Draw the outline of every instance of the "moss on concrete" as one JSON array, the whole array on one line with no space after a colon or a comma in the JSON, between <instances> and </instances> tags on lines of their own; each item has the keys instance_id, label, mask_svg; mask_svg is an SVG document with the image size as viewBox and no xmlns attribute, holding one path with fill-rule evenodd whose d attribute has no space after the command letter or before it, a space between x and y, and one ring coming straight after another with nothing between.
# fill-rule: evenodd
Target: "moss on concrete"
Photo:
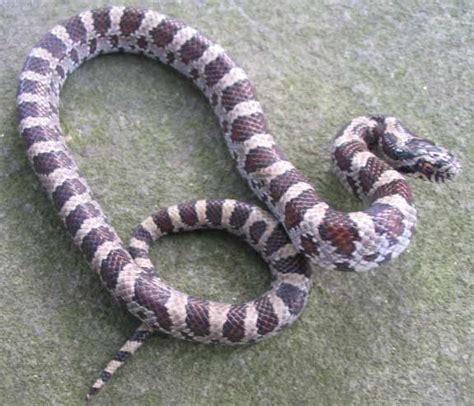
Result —
<instances>
[{"instance_id":1,"label":"moss on concrete","mask_svg":"<svg viewBox=\"0 0 474 406\"><path fill-rule=\"evenodd\" d=\"M351 117L368 112L391 112L412 128L457 152L465 168L461 179L447 187L413 182L419 214L419 229L407 254L376 271L360 275L315 271L315 287L307 310L299 322L279 337L255 346L236 349L195 345L155 336L128 364L97 399L96 404L184 405L383 404L467 404L473 402L472 335L473 208L473 167L472 54L467 46L474 12L468 1L406 2L332 1L132 1L128 4L149 6L185 20L221 43L249 73L268 114L274 134L289 156L312 180L322 195L340 209L353 210L361 206L345 194L330 171L328 147L334 133ZM5 404L79 404L91 381L138 324L115 304L67 237L29 168L14 123L14 99L18 73L30 48L54 23L88 7L104 5L109 1L7 0L0 3L1 64L0 71L0 250L1 312L0 397ZM158 207L203 197L228 197L256 201L233 167L215 120L200 93L174 73L145 59L115 55L98 59L85 65L68 81L62 95L61 120L70 145L87 179L120 235L127 240L133 227ZM212 232L168 238L153 250L153 258L164 278L179 288L197 295L226 300L248 299L262 290L268 277L265 267L252 251L229 236Z\"/></svg>"}]
</instances>

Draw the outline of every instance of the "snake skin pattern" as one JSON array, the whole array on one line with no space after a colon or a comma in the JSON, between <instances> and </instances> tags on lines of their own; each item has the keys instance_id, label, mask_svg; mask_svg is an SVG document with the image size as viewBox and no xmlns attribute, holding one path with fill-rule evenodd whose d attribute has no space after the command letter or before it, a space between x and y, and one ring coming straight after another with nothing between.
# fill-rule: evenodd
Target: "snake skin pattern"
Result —
<instances>
[{"instance_id":1,"label":"snake skin pattern","mask_svg":"<svg viewBox=\"0 0 474 406\"><path fill-rule=\"evenodd\" d=\"M366 211L344 213L333 209L321 199L303 175L290 163L269 132L265 115L245 72L233 62L223 49L189 26L155 11L121 7L111 7L84 12L54 27L30 52L20 77L17 100L18 126L34 171L44 186L67 230L105 286L131 313L147 325L178 338L210 343L238 344L257 341L275 334L298 317L306 303L310 287L310 270L303 254L316 264L327 269L365 271L399 255L408 245L416 224L416 212L410 187L400 173L412 174L435 181L450 179L459 172L460 165L450 152L410 133L396 118L380 116L364 116L355 119L342 129L334 141L332 152L336 172L346 187L370 205ZM231 200L203 201L169 207L142 224L135 235L130 252L126 249L96 201L65 143L59 123L59 93L68 75L84 62L98 55L114 52L141 54L171 66L191 80L208 99L218 119L228 147L238 169L256 195L269 207L273 216L253 206ZM274 272L270 290L257 299L245 304L232 305L197 299L175 290L150 272L152 267L147 256L149 242L161 235L202 227L225 229L243 238L261 253Z\"/></svg>"}]
</instances>

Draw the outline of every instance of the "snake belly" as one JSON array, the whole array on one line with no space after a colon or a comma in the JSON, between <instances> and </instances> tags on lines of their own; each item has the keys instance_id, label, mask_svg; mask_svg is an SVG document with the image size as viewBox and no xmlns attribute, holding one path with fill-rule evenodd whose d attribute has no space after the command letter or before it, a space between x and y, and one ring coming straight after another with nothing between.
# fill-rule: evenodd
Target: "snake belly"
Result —
<instances>
[{"instance_id":1,"label":"snake belly","mask_svg":"<svg viewBox=\"0 0 474 406\"><path fill-rule=\"evenodd\" d=\"M113 7L86 11L54 27L30 52L20 77L17 100L17 117L19 130L26 144L28 157L37 176L45 188L67 230L105 286L133 315L157 329L176 337L200 341L236 344L254 341L273 335L298 317L306 303L310 287L310 273L304 255L323 268L345 270L367 270L398 255L407 247L416 223L416 214L409 185L400 174L369 151L367 140L396 123L376 116L360 117L344 128L336 139L333 149L337 170L348 188L371 203L366 211L344 213L333 209L321 199L302 173L290 162L269 132L266 117L246 74L221 47L182 22L151 10L120 7ZM138 266L110 224L81 174L65 142L59 123L59 93L67 77L85 61L99 55L115 52L142 54L172 67L191 80L205 95L216 114L229 150L239 171L255 194L268 206L274 217L242 203L226 200L178 205L169 209L150 227L168 233L191 229L199 223L228 229L244 238L259 250L275 272L270 290L254 301L233 305L196 299L174 289ZM139 236L146 244L151 238L150 230L145 227Z\"/></svg>"}]
</instances>

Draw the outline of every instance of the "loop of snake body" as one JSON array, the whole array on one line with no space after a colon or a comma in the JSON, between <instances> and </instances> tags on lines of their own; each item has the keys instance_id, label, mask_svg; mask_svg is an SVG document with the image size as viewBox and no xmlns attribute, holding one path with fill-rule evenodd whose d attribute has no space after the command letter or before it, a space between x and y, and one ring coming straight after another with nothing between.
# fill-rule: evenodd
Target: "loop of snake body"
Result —
<instances>
[{"instance_id":1,"label":"loop of snake body","mask_svg":"<svg viewBox=\"0 0 474 406\"><path fill-rule=\"evenodd\" d=\"M67 230L105 286L129 311L147 326L179 338L208 343L240 344L257 341L275 334L298 318L306 303L311 284L310 269L305 256L322 268L350 271L365 271L399 255L408 245L416 224L416 214L411 189L401 172L436 181L452 179L460 170L460 164L449 151L411 133L396 118L374 115L358 117L343 128L334 140L332 155L336 173L346 187L370 206L365 211L345 213L333 209L321 199L302 173L289 161L270 133L265 115L247 75L222 48L186 24L152 10L120 7L111 7L86 11L54 27L30 52L20 76L17 99L18 126L34 171L45 188ZM265 203L273 214L247 204L231 200L201 201L177 205L161 211L143 223L137 230L129 252L109 223L67 148L59 123L59 93L67 77L85 61L98 55L120 52L144 55L174 68L193 82L208 99L219 121L226 143L239 171L255 194ZM217 303L189 296L172 288L153 273L147 256L149 243L158 236L202 227L224 229L242 237L261 253L272 269L272 282L269 290L255 300L242 304Z\"/></svg>"}]
</instances>

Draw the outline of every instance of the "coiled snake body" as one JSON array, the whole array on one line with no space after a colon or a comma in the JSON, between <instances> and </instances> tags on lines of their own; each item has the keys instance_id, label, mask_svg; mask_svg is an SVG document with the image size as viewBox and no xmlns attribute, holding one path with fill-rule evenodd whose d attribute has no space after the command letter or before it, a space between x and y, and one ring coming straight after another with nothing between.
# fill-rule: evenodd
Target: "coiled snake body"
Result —
<instances>
[{"instance_id":1,"label":"coiled snake body","mask_svg":"<svg viewBox=\"0 0 474 406\"><path fill-rule=\"evenodd\" d=\"M370 205L362 212L344 213L333 209L321 199L303 175L290 163L269 132L265 116L247 76L220 47L186 24L151 10L113 7L84 12L53 28L30 52L20 77L17 100L18 128L26 144L29 160L69 233L105 286L130 312L144 323L104 372L91 391L96 393L129 353L133 352L153 328L179 338L208 343L238 344L252 342L274 335L297 318L305 306L310 288L310 269L305 256L318 265L330 269L364 271L397 256L407 247L416 224L416 214L410 187L400 172L440 181L452 178L459 170L459 164L450 152L414 135L392 117L365 116L354 119L336 137L332 150L336 172L346 187ZM199 201L170 207L147 219L136 231L128 251L95 200L64 141L58 116L60 90L69 74L85 61L101 54L120 51L145 55L171 66L193 81L208 99L218 119L231 154L240 172L256 195L268 206L273 215L254 206L231 200ZM203 227L224 229L242 237L261 253L270 266L273 275L270 289L257 299L243 304L218 303L194 298L172 288L155 275L147 255L151 240L165 234Z\"/></svg>"}]
</instances>

